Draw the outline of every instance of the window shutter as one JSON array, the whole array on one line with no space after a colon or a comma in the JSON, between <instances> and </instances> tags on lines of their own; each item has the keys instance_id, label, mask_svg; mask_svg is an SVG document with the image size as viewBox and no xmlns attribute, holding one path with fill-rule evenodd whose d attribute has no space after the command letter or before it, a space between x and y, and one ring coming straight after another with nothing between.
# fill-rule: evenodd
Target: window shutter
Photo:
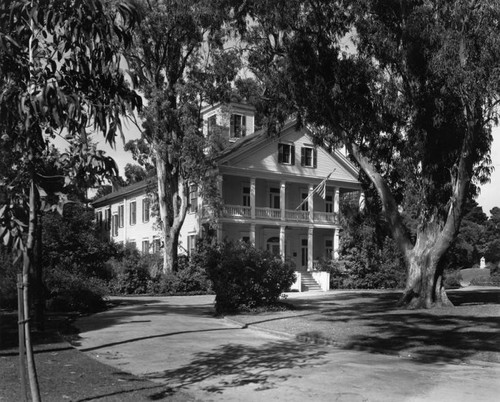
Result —
<instances>
[{"instance_id":1,"label":"window shutter","mask_svg":"<svg viewBox=\"0 0 500 402\"><path fill-rule=\"evenodd\" d=\"M278 163L283 163L283 144L278 144Z\"/></svg>"},{"instance_id":2,"label":"window shutter","mask_svg":"<svg viewBox=\"0 0 500 402\"><path fill-rule=\"evenodd\" d=\"M315 148L313 151L313 167L316 168L317 168L317 151Z\"/></svg>"},{"instance_id":3,"label":"window shutter","mask_svg":"<svg viewBox=\"0 0 500 402\"><path fill-rule=\"evenodd\" d=\"M241 137L245 137L246 135L246 117L247 116L243 115L241 117L241 126L242 124L241 131Z\"/></svg>"},{"instance_id":4,"label":"window shutter","mask_svg":"<svg viewBox=\"0 0 500 402\"><path fill-rule=\"evenodd\" d=\"M305 164L305 155L306 149L302 147L301 150L301 166L304 166Z\"/></svg>"},{"instance_id":5,"label":"window shutter","mask_svg":"<svg viewBox=\"0 0 500 402\"><path fill-rule=\"evenodd\" d=\"M295 146L293 145L289 148L291 148L291 165L294 165L295 163Z\"/></svg>"},{"instance_id":6,"label":"window shutter","mask_svg":"<svg viewBox=\"0 0 500 402\"><path fill-rule=\"evenodd\" d=\"M231 115L230 118L230 137L234 137L235 135L235 115Z\"/></svg>"}]
</instances>

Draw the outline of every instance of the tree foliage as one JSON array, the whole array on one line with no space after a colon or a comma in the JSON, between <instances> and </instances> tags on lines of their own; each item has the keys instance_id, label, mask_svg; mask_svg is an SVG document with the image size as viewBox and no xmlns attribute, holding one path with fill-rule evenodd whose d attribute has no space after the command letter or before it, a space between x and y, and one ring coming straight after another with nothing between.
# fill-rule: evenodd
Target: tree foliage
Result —
<instances>
[{"instance_id":1,"label":"tree foliage","mask_svg":"<svg viewBox=\"0 0 500 402\"><path fill-rule=\"evenodd\" d=\"M216 190L213 172L212 153L204 151L212 148L203 136L200 112L202 106L230 100L231 84L240 66L239 53L227 44L231 37L237 2L224 0L210 1L171 1L157 0L138 2L143 16L142 22L134 37L134 47L127 55L132 75L143 92L147 103L140 117L143 121L142 139L128 145L139 162L153 164L156 169L158 184L158 198L160 217L163 227L164 259L164 270L172 270L176 264L179 233L184 221L188 206L189 185L194 184L199 185L199 191L209 200Z\"/></svg>"},{"instance_id":2,"label":"tree foliage","mask_svg":"<svg viewBox=\"0 0 500 402\"><path fill-rule=\"evenodd\" d=\"M285 97L288 111L295 111L301 120L315 126L317 139L329 146L344 144L380 198L380 205L393 236L405 258L408 270L406 292L402 302L412 307L428 307L449 303L442 286L442 258L458 231L466 197L475 192L473 186L486 180L490 171L491 126L496 122L500 79L498 72L500 57L499 4L492 1L360 1L297 1L276 3L271 12L259 14L254 36L261 39L249 59L254 69L268 78L277 104ZM411 218L406 223L402 216L402 209ZM286 5L287 13L280 11Z\"/></svg>"}]
</instances>

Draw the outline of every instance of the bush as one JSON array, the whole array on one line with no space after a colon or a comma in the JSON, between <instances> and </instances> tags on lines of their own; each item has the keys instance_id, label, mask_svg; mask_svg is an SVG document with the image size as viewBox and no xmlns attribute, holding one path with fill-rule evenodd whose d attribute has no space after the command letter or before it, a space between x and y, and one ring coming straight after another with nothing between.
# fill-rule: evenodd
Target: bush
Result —
<instances>
[{"instance_id":1,"label":"bush","mask_svg":"<svg viewBox=\"0 0 500 402\"><path fill-rule=\"evenodd\" d=\"M199 257L202 256L208 276L212 282L214 291L216 295L215 306L218 313L252 309L257 307L273 305L277 303L282 293L292 285L295 280L295 275L292 267L267 251L258 250L254 247L242 242L235 243L227 242L212 247L204 246L200 248Z\"/></svg>"},{"instance_id":2,"label":"bush","mask_svg":"<svg viewBox=\"0 0 500 402\"><path fill-rule=\"evenodd\" d=\"M106 304L104 299L108 291L105 282L101 279L87 275L78 271L78 266L70 268L57 266L50 269L46 274L46 285L49 293L48 296L47 306L49 310L58 311L69 311L92 312L103 310Z\"/></svg>"},{"instance_id":3,"label":"bush","mask_svg":"<svg viewBox=\"0 0 500 402\"><path fill-rule=\"evenodd\" d=\"M0 308L16 308L17 304L17 274L21 272L19 264L14 265L12 254L11 255L1 243L0 246Z\"/></svg>"},{"instance_id":4,"label":"bush","mask_svg":"<svg viewBox=\"0 0 500 402\"><path fill-rule=\"evenodd\" d=\"M177 271L159 275L158 288L154 293L169 294L204 294L211 293L211 283L206 274L203 264L200 264L200 256L193 256L189 258L182 255L179 259Z\"/></svg>"},{"instance_id":5,"label":"bush","mask_svg":"<svg viewBox=\"0 0 500 402\"><path fill-rule=\"evenodd\" d=\"M151 278L150 271L153 267L154 259L149 256L144 256L139 253L135 246L127 244L121 251L120 249L117 256L110 259L107 263L108 268L111 272L112 277L108 284L109 289L112 294L144 294L148 292L149 284Z\"/></svg>"},{"instance_id":6,"label":"bush","mask_svg":"<svg viewBox=\"0 0 500 402\"><path fill-rule=\"evenodd\" d=\"M444 276L444 285L445 289L457 289L461 287L462 276L459 270L455 270L453 271L445 271Z\"/></svg>"}]
</instances>

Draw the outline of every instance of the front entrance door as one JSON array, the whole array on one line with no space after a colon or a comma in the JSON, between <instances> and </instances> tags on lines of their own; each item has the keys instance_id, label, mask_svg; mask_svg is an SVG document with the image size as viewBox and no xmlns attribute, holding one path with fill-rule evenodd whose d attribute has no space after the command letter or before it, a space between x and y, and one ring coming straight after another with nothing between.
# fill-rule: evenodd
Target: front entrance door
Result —
<instances>
[{"instance_id":1,"label":"front entrance door","mask_svg":"<svg viewBox=\"0 0 500 402\"><path fill-rule=\"evenodd\" d=\"M306 238L301 238L301 252L300 256L301 260L301 264L300 265L303 270L307 270L308 262L308 239Z\"/></svg>"}]
</instances>

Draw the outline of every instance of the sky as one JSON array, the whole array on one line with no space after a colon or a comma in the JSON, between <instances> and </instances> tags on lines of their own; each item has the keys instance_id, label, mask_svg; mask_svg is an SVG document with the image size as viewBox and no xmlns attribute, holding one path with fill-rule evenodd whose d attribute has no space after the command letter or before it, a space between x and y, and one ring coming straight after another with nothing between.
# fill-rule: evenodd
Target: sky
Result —
<instances>
[{"instance_id":1,"label":"sky","mask_svg":"<svg viewBox=\"0 0 500 402\"><path fill-rule=\"evenodd\" d=\"M491 152L491 157L494 170L491 176L491 181L487 184L482 186L480 194L477 200L478 204L482 207L484 212L489 215L489 211L494 207L500 207L500 127L493 128L493 142ZM111 156L116 162L119 168L120 175L124 176L124 168L127 163L135 163L131 153L123 150L123 143L121 138L117 138L115 150L108 144L101 144L101 149L105 151L107 155ZM139 138L139 131L132 123L128 124L124 123L124 132L126 140Z\"/></svg>"}]
</instances>

